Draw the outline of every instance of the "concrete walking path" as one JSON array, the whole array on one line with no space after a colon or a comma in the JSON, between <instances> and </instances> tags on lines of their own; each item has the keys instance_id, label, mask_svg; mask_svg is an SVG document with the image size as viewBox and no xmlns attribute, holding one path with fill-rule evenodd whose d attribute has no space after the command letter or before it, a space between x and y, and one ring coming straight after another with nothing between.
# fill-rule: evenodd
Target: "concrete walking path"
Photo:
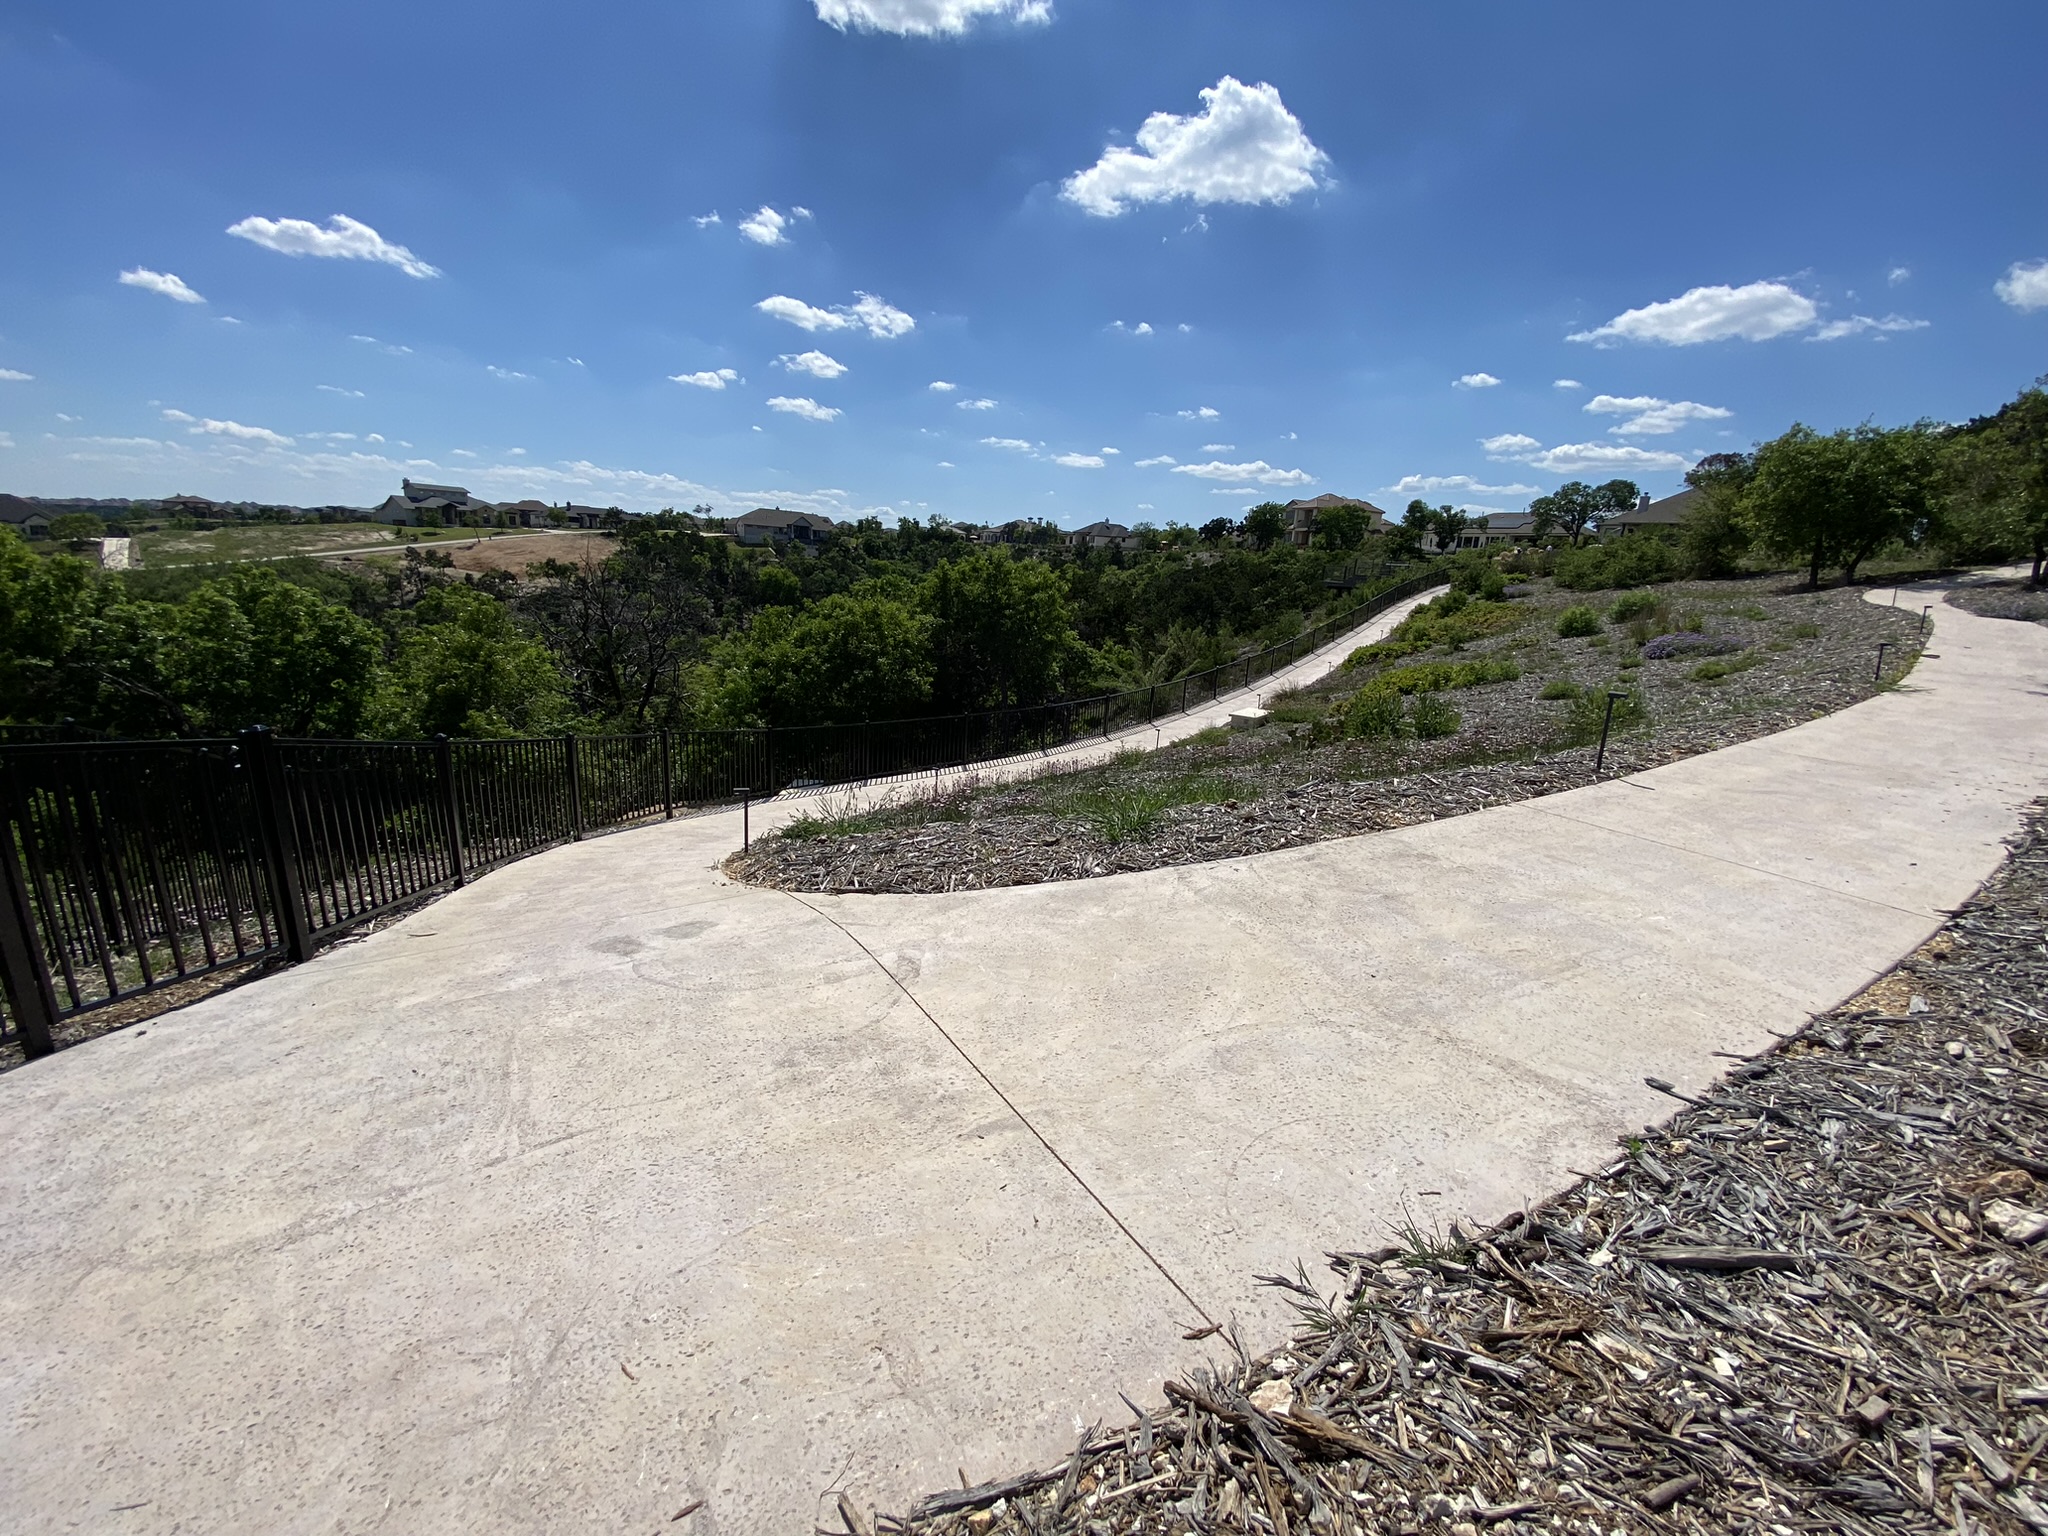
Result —
<instances>
[{"instance_id":1,"label":"concrete walking path","mask_svg":"<svg viewBox=\"0 0 2048 1536\"><path fill-rule=\"evenodd\" d=\"M1607 1157L1614 1136L1665 1114L1645 1074L1694 1088L1888 968L1995 867L2020 805L2048 789L2048 630L1940 609L1932 651L1902 688L1801 728L1623 780L1427 825L1200 866L951 896L802 898L724 883L715 866L738 842L737 814L675 822L532 857L310 964L29 1066L0 1080L0 1507L10 1532L791 1532L826 1514L834 1488L898 1509L920 1491L1051 1460L1071 1445L1078 1417L1115 1421L1203 1351L1179 1332L1228 1317L1270 1341L1282 1319L1249 1277L1383 1238L1393 1220L1496 1216Z\"/></svg>"}]
</instances>

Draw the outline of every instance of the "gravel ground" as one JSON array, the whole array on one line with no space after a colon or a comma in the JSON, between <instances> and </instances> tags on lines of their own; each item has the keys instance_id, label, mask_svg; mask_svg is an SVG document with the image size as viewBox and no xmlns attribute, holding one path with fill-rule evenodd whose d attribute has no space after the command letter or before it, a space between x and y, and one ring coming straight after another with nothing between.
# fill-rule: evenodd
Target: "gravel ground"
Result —
<instances>
[{"instance_id":1,"label":"gravel ground","mask_svg":"<svg viewBox=\"0 0 2048 1536\"><path fill-rule=\"evenodd\" d=\"M1657 588L1663 618L1607 625L1591 639L1561 639L1553 632L1558 614L1575 603L1608 610L1622 593L1564 593L1543 582L1513 602L1527 613L1509 632L1334 674L1319 684L1273 701L1274 722L1250 732L1211 731L1161 751L1128 754L1108 767L1053 772L1021 783L964 787L873 813L854 814L825 796L817 814L728 862L728 873L753 883L805 891L941 892L1079 878L1237 856L1431 820L1583 785L1592 778L1596 747L1571 731L1572 702L1539 698L1546 684L1635 691L1647 712L1643 722L1617 727L1605 758L1608 771L1632 772L1784 729L1872 696L1877 645L1887 643L1885 683L1895 682L1918 656L1920 613L1865 603L1860 588L1803 594L1772 578ZM1462 718L1456 733L1435 740L1346 738L1341 721L1352 696L1391 668L1441 661L1512 661L1519 679L1445 693ZM1732 649L1722 656L1643 660L1639 640L1690 622ZM1735 666L1725 677L1694 680L1703 659Z\"/></svg>"},{"instance_id":2,"label":"gravel ground","mask_svg":"<svg viewBox=\"0 0 2048 1536\"><path fill-rule=\"evenodd\" d=\"M2036 1534L2048 1530L2042 1452L2048 1445L2048 1189L2048 874L2048 803L2041 803L2001 872L1901 968L1640 1136L1623 1137L1607 1167L1531 1210L1438 1233L1408 1226L1383 1247L1327 1254L1329 1274L1259 1277L1286 1291L1301 1320L1285 1347L1254 1355L1227 1333L1218 1365L1173 1382L1125 1428L1092 1429L1058 1466L928 1496L901 1518L839 1502L844 1529L942 1536L1182 1536L1186 1533L1631 1536L1639 1532Z\"/></svg>"},{"instance_id":3,"label":"gravel ground","mask_svg":"<svg viewBox=\"0 0 2048 1536\"><path fill-rule=\"evenodd\" d=\"M1979 616L2037 622L2048 625L2048 590L2031 587L2021 580L1990 582L1958 588L1950 594L1949 602Z\"/></svg>"}]
</instances>

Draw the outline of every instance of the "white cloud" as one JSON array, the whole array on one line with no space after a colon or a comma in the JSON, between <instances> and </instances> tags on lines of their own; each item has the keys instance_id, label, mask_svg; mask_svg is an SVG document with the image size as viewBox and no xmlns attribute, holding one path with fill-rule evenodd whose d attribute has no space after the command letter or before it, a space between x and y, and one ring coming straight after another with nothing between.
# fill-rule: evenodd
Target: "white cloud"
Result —
<instances>
[{"instance_id":1,"label":"white cloud","mask_svg":"<svg viewBox=\"0 0 2048 1536\"><path fill-rule=\"evenodd\" d=\"M176 408L164 408L160 414L165 421L192 423L196 418Z\"/></svg>"},{"instance_id":2,"label":"white cloud","mask_svg":"<svg viewBox=\"0 0 2048 1536\"><path fill-rule=\"evenodd\" d=\"M1882 339L1884 334L1928 328L1932 322L1893 314L1880 318L1858 315L1825 323L1806 340L1824 342L1874 332Z\"/></svg>"},{"instance_id":3,"label":"white cloud","mask_svg":"<svg viewBox=\"0 0 2048 1536\"><path fill-rule=\"evenodd\" d=\"M1072 468L1105 468L1105 459L1099 455L1076 453L1067 453L1054 456L1053 462L1061 466Z\"/></svg>"},{"instance_id":4,"label":"white cloud","mask_svg":"<svg viewBox=\"0 0 2048 1536\"><path fill-rule=\"evenodd\" d=\"M1482 440L1481 446L1492 459L1525 463L1532 467L1559 474L1600 473L1620 473L1628 471L1661 471L1687 468L1693 461L1680 454L1602 442L1563 445L1545 450L1538 439L1521 434L1507 434Z\"/></svg>"},{"instance_id":5,"label":"white cloud","mask_svg":"<svg viewBox=\"0 0 2048 1536\"><path fill-rule=\"evenodd\" d=\"M864 327L876 338L892 339L915 329L914 317L875 296L860 292L856 304L828 309L819 308L785 295L772 296L755 305L761 312L811 332L822 330L835 331Z\"/></svg>"},{"instance_id":6,"label":"white cloud","mask_svg":"<svg viewBox=\"0 0 2048 1536\"><path fill-rule=\"evenodd\" d=\"M290 218L279 220L250 216L229 227L226 233L290 256L367 260L395 266L413 278L425 279L440 276L439 270L413 255L406 247L385 240L373 227L338 213L330 218L324 228L308 221Z\"/></svg>"},{"instance_id":7,"label":"white cloud","mask_svg":"<svg viewBox=\"0 0 2048 1536\"><path fill-rule=\"evenodd\" d=\"M949 393L957 390L958 386L955 382L942 380L933 380L928 387L932 392Z\"/></svg>"},{"instance_id":8,"label":"white cloud","mask_svg":"<svg viewBox=\"0 0 2048 1536\"><path fill-rule=\"evenodd\" d=\"M1191 420L1212 420L1220 417L1220 412L1213 408L1205 406L1194 409L1185 409L1178 412L1179 418Z\"/></svg>"},{"instance_id":9,"label":"white cloud","mask_svg":"<svg viewBox=\"0 0 2048 1536\"><path fill-rule=\"evenodd\" d=\"M364 398L364 391L325 384L316 385L317 390L331 393L350 398Z\"/></svg>"},{"instance_id":10,"label":"white cloud","mask_svg":"<svg viewBox=\"0 0 2048 1536\"><path fill-rule=\"evenodd\" d=\"M157 272L143 267L138 267L120 272L118 279L119 284L142 288L183 303L202 304L206 301L175 274Z\"/></svg>"},{"instance_id":11,"label":"white cloud","mask_svg":"<svg viewBox=\"0 0 2048 1536\"><path fill-rule=\"evenodd\" d=\"M1110 329L1118 333L1136 336L1149 336L1154 334L1154 329L1149 323L1141 321L1134 325L1128 325L1120 319L1111 323Z\"/></svg>"},{"instance_id":12,"label":"white cloud","mask_svg":"<svg viewBox=\"0 0 2048 1536\"><path fill-rule=\"evenodd\" d=\"M1890 269L1887 276L1888 285L1895 287L1909 280L1912 274L1909 266L1899 265Z\"/></svg>"},{"instance_id":13,"label":"white cloud","mask_svg":"<svg viewBox=\"0 0 2048 1536\"><path fill-rule=\"evenodd\" d=\"M1135 461L1135 467L1172 466L1178 462L1170 455L1160 455Z\"/></svg>"},{"instance_id":14,"label":"white cloud","mask_svg":"<svg viewBox=\"0 0 2048 1536\"><path fill-rule=\"evenodd\" d=\"M847 366L820 350L811 350L797 354L784 354L778 358L778 364L788 371L805 373L823 380L835 379L848 372Z\"/></svg>"},{"instance_id":15,"label":"white cloud","mask_svg":"<svg viewBox=\"0 0 2048 1536\"><path fill-rule=\"evenodd\" d=\"M1662 435L1676 432L1690 422L1729 419L1733 414L1731 410L1688 401L1671 402L1655 397L1620 397L1600 393L1582 407L1588 413L1626 416L1631 418L1609 429L1611 435L1622 436Z\"/></svg>"},{"instance_id":16,"label":"white cloud","mask_svg":"<svg viewBox=\"0 0 2048 1536\"><path fill-rule=\"evenodd\" d=\"M964 410L977 411L984 411L996 408L998 402L986 397L962 400L956 403L956 408Z\"/></svg>"},{"instance_id":17,"label":"white cloud","mask_svg":"<svg viewBox=\"0 0 2048 1536\"><path fill-rule=\"evenodd\" d=\"M371 433L366 435L365 441L381 444L386 441L385 437L381 434L377 433Z\"/></svg>"},{"instance_id":18,"label":"white cloud","mask_svg":"<svg viewBox=\"0 0 2048 1536\"><path fill-rule=\"evenodd\" d=\"M407 346L384 343L373 336L357 333L348 338L357 342L379 346L388 353L394 355L408 355L413 350Z\"/></svg>"},{"instance_id":19,"label":"white cloud","mask_svg":"<svg viewBox=\"0 0 2048 1536\"><path fill-rule=\"evenodd\" d=\"M1236 445L1227 443L1211 443L1202 445L1201 452L1220 453L1235 451Z\"/></svg>"},{"instance_id":20,"label":"white cloud","mask_svg":"<svg viewBox=\"0 0 2048 1536\"><path fill-rule=\"evenodd\" d=\"M2026 312L2048 307L2048 259L2033 263L2015 262L1994 288L1996 295L2008 305Z\"/></svg>"},{"instance_id":21,"label":"white cloud","mask_svg":"<svg viewBox=\"0 0 2048 1536\"><path fill-rule=\"evenodd\" d=\"M246 425L230 420L201 419L187 431L195 435L202 434L224 437L242 441L260 442L275 447L291 447L295 443L292 438L261 427ZM166 411L166 418L188 420L191 418Z\"/></svg>"},{"instance_id":22,"label":"white cloud","mask_svg":"<svg viewBox=\"0 0 2048 1536\"><path fill-rule=\"evenodd\" d=\"M1248 87L1227 74L1213 87L1202 89L1203 111L1189 118L1161 111L1151 114L1136 133L1137 148L1110 146L1096 164L1067 178L1060 195L1096 217L1117 217L1133 205L1184 197L1199 203L1286 203L1296 194L1314 189L1329 158L1311 142L1270 83Z\"/></svg>"},{"instance_id":23,"label":"white cloud","mask_svg":"<svg viewBox=\"0 0 2048 1536\"><path fill-rule=\"evenodd\" d=\"M1814 302L1783 283L1761 280L1738 288L1721 285L1696 287L1675 299L1628 310L1598 328L1571 334L1567 340L1608 344L1623 341L1653 342L1679 346L1733 339L1763 341L1813 326L1819 317Z\"/></svg>"},{"instance_id":24,"label":"white cloud","mask_svg":"<svg viewBox=\"0 0 2048 1536\"><path fill-rule=\"evenodd\" d=\"M1502 381L1497 377L1485 372L1465 374L1454 381L1453 387L1472 390L1489 388L1499 386Z\"/></svg>"},{"instance_id":25,"label":"white cloud","mask_svg":"<svg viewBox=\"0 0 2048 1536\"><path fill-rule=\"evenodd\" d=\"M842 413L840 408L823 406L809 397L795 397L777 396L767 400L766 404L772 410L801 417L812 421L829 422L838 418Z\"/></svg>"},{"instance_id":26,"label":"white cloud","mask_svg":"<svg viewBox=\"0 0 2048 1536\"><path fill-rule=\"evenodd\" d=\"M1579 390L1585 387L1579 380L1567 378L1560 378L1553 381L1553 388L1560 390Z\"/></svg>"},{"instance_id":27,"label":"white cloud","mask_svg":"<svg viewBox=\"0 0 2048 1536\"><path fill-rule=\"evenodd\" d=\"M694 216L692 222L700 229L722 224L722 219L719 213L715 210L709 214L700 216Z\"/></svg>"},{"instance_id":28,"label":"white cloud","mask_svg":"<svg viewBox=\"0 0 2048 1536\"><path fill-rule=\"evenodd\" d=\"M1121 450L1113 447L1109 447L1105 446L1098 451L1105 456L1120 456Z\"/></svg>"},{"instance_id":29,"label":"white cloud","mask_svg":"<svg viewBox=\"0 0 2048 1536\"><path fill-rule=\"evenodd\" d=\"M478 457L477 452L470 450L454 449L450 451L452 456L456 456L473 459Z\"/></svg>"},{"instance_id":30,"label":"white cloud","mask_svg":"<svg viewBox=\"0 0 2048 1536\"><path fill-rule=\"evenodd\" d=\"M739 382L740 376L735 369L728 368L715 369L669 376L670 381L683 385L713 390L724 390L729 383Z\"/></svg>"},{"instance_id":31,"label":"white cloud","mask_svg":"<svg viewBox=\"0 0 2048 1536\"><path fill-rule=\"evenodd\" d=\"M948 468L955 468L955 464L950 461L937 461L937 467Z\"/></svg>"},{"instance_id":32,"label":"white cloud","mask_svg":"<svg viewBox=\"0 0 2048 1536\"><path fill-rule=\"evenodd\" d=\"M1029 452L1033 446L1029 441L1020 439L996 437L986 437L980 440L982 445L1000 448L1012 451Z\"/></svg>"},{"instance_id":33,"label":"white cloud","mask_svg":"<svg viewBox=\"0 0 2048 1536\"><path fill-rule=\"evenodd\" d=\"M962 36L977 20L1011 20L1019 24L1043 24L1052 18L1051 0L814 0L819 19L843 31L850 29L890 33L901 36Z\"/></svg>"},{"instance_id":34,"label":"white cloud","mask_svg":"<svg viewBox=\"0 0 2048 1536\"><path fill-rule=\"evenodd\" d=\"M1540 493L1540 487L1519 484L1489 485L1465 475L1436 476L1409 475L1383 490L1390 498L1410 498L1447 492L1471 495L1500 496L1532 496Z\"/></svg>"},{"instance_id":35,"label":"white cloud","mask_svg":"<svg viewBox=\"0 0 2048 1536\"><path fill-rule=\"evenodd\" d=\"M487 371L497 378L514 381L530 381L534 376L524 372L504 368L497 365L486 365Z\"/></svg>"},{"instance_id":36,"label":"white cloud","mask_svg":"<svg viewBox=\"0 0 2048 1536\"><path fill-rule=\"evenodd\" d=\"M27 382L33 380L33 374L10 368L0 368L0 381L11 382Z\"/></svg>"},{"instance_id":37,"label":"white cloud","mask_svg":"<svg viewBox=\"0 0 2048 1536\"><path fill-rule=\"evenodd\" d=\"M1314 477L1299 469L1277 469L1261 459L1246 463L1233 464L1216 461L1204 464L1177 465L1171 472L1211 480L1255 481L1260 484L1278 486L1299 486L1313 483Z\"/></svg>"},{"instance_id":38,"label":"white cloud","mask_svg":"<svg viewBox=\"0 0 2048 1536\"><path fill-rule=\"evenodd\" d=\"M0 449L10 449L15 446L14 441L9 433L0 430Z\"/></svg>"},{"instance_id":39,"label":"white cloud","mask_svg":"<svg viewBox=\"0 0 2048 1536\"><path fill-rule=\"evenodd\" d=\"M1257 494L1257 486L1245 485L1243 486L1221 487L1212 488L1211 494L1230 496L1240 496Z\"/></svg>"},{"instance_id":40,"label":"white cloud","mask_svg":"<svg viewBox=\"0 0 2048 1536\"><path fill-rule=\"evenodd\" d=\"M772 246L788 244L787 227L795 219L812 217L809 210L801 207L794 207L787 217L770 206L764 205L753 214L742 220L736 227L741 235L757 244Z\"/></svg>"}]
</instances>

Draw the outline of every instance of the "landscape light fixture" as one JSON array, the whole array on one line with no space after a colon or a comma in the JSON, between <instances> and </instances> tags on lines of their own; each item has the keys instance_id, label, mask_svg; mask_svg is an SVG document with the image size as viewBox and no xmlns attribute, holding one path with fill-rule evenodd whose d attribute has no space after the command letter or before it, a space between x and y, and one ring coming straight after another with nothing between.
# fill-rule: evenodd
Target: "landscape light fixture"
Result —
<instances>
[{"instance_id":1,"label":"landscape light fixture","mask_svg":"<svg viewBox=\"0 0 2048 1536\"><path fill-rule=\"evenodd\" d=\"M747 786L735 786L735 790L743 796L743 853L750 848L750 806L751 788Z\"/></svg>"},{"instance_id":2,"label":"landscape light fixture","mask_svg":"<svg viewBox=\"0 0 2048 1536\"><path fill-rule=\"evenodd\" d=\"M1877 685L1881 681L1885 654L1888 649L1892 648L1890 642L1880 642L1877 647L1876 664L1873 675L1873 686Z\"/></svg>"},{"instance_id":3,"label":"landscape light fixture","mask_svg":"<svg viewBox=\"0 0 2048 1536\"><path fill-rule=\"evenodd\" d=\"M1930 618L1932 605L1925 605L1923 609L1921 624L1920 629L1920 634L1924 637Z\"/></svg>"},{"instance_id":4,"label":"landscape light fixture","mask_svg":"<svg viewBox=\"0 0 2048 1536\"><path fill-rule=\"evenodd\" d=\"M1604 766L1604 756L1616 704L1628 696L1627 691L1609 690L1607 694L1607 703L1599 745L1596 755L1595 777L1598 778Z\"/></svg>"}]
</instances>

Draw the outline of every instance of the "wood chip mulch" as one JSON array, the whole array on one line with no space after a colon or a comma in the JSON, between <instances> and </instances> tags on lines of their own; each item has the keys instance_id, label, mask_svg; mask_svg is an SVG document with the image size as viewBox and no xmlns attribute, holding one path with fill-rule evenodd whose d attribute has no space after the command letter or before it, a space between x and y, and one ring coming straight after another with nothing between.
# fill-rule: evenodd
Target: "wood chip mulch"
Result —
<instances>
[{"instance_id":1,"label":"wood chip mulch","mask_svg":"<svg viewBox=\"0 0 2048 1536\"><path fill-rule=\"evenodd\" d=\"M1334 1278L1262 1277L1287 1291L1301 1322L1285 1348L1251 1357L1234 1339L1227 1363L1163 1385L1162 1398L1121 1428L1091 1430L1061 1464L976 1487L935 1492L901 1518L840 1503L847 1531L1181 1536L1190 1533L1421 1533L1850 1532L2048 1533L2041 1455L2048 1446L2048 1257L2039 1245L2048 1219L2048 918L2048 801L2035 806L2004 870L1898 971L1620 1148L1612 1164L1550 1201L1492 1225L1327 1257Z\"/></svg>"}]
</instances>

